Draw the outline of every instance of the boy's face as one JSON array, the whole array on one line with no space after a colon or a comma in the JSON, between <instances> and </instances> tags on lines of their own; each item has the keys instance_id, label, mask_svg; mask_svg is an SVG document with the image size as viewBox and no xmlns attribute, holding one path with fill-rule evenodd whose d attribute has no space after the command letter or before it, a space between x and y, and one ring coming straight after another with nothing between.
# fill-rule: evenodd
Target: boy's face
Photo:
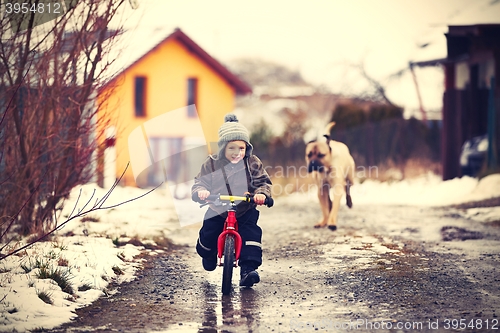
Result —
<instances>
[{"instance_id":1,"label":"boy's face","mask_svg":"<svg viewBox=\"0 0 500 333\"><path fill-rule=\"evenodd\" d=\"M237 163L244 158L246 150L246 144L245 142L240 140L235 140L237 141L231 141L226 145L225 152L225 157L232 163Z\"/></svg>"}]
</instances>

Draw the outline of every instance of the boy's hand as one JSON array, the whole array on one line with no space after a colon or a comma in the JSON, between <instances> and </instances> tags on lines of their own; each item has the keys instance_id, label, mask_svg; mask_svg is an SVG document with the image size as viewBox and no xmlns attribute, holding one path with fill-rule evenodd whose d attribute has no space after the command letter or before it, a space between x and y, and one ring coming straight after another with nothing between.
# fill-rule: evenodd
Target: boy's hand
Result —
<instances>
[{"instance_id":1,"label":"boy's hand","mask_svg":"<svg viewBox=\"0 0 500 333\"><path fill-rule=\"evenodd\" d=\"M254 197L254 202L258 205L263 205L266 199L266 196L264 194L258 193L260 194L255 194Z\"/></svg>"},{"instance_id":2,"label":"boy's hand","mask_svg":"<svg viewBox=\"0 0 500 333\"><path fill-rule=\"evenodd\" d=\"M199 199L204 200L210 195L210 192L206 190L201 190L197 192Z\"/></svg>"}]
</instances>

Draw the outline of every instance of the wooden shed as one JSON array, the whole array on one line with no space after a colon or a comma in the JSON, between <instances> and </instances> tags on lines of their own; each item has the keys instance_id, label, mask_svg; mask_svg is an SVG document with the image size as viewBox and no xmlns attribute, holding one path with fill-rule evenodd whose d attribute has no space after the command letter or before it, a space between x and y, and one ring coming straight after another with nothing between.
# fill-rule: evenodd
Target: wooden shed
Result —
<instances>
[{"instance_id":1,"label":"wooden shed","mask_svg":"<svg viewBox=\"0 0 500 333\"><path fill-rule=\"evenodd\" d=\"M445 34L447 42L447 57L443 62L445 73L445 90L443 98L442 164L443 168L443 179L446 180L461 176L459 161L461 148L465 141L477 136L488 134L490 141L487 162L490 168L496 168L500 154L500 88L498 82L500 75L500 24L477 24L479 25L456 26L449 26L449 31Z\"/></svg>"}]
</instances>

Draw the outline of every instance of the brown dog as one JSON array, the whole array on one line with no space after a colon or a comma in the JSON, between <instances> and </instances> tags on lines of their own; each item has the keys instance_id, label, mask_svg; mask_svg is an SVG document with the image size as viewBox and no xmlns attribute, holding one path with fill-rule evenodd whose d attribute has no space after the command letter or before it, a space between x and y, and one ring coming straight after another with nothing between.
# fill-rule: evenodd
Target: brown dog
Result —
<instances>
[{"instance_id":1,"label":"brown dog","mask_svg":"<svg viewBox=\"0 0 500 333\"><path fill-rule=\"evenodd\" d=\"M328 226L329 229L336 230L337 216L342 195L346 194L346 203L349 208L353 207L350 192L350 188L353 184L355 164L347 146L343 143L336 141L330 139L330 132L335 123L334 121L326 125L324 137L322 139L309 142L306 147L306 160L308 167L308 171L316 180L318 187L318 196L322 211L323 216L314 227L323 227ZM330 190L333 189L333 204L330 198Z\"/></svg>"}]
</instances>

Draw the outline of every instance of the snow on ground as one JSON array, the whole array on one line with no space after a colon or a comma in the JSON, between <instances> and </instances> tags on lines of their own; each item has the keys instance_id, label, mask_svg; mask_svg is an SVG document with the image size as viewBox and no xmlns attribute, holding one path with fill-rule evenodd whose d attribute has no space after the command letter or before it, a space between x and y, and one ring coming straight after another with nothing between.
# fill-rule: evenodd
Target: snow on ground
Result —
<instances>
[{"instance_id":1,"label":"snow on ground","mask_svg":"<svg viewBox=\"0 0 500 333\"><path fill-rule=\"evenodd\" d=\"M354 205L380 204L385 205L407 205L430 206L443 206L481 200L500 196L500 174L494 174L486 177L479 181L475 178L467 177L457 178L446 181L442 181L440 176L430 173L420 177L401 181L389 182L382 182L375 180L367 179L362 184L356 183L351 189L351 194ZM305 200L315 201L317 198L315 187L311 191L304 193L295 193L289 196L288 200L299 202Z\"/></svg>"},{"instance_id":2,"label":"snow on ground","mask_svg":"<svg viewBox=\"0 0 500 333\"><path fill-rule=\"evenodd\" d=\"M167 204L168 197L163 189L159 189L144 197L114 208L92 212L83 219L79 218L72 220L61 229L54 240L38 243L17 255L0 260L0 331L25 331L43 327L49 329L58 326L74 317L74 309L88 304L109 293L107 289L111 281L122 282L133 280L135 271L140 267L141 260L135 259L145 248L129 244L117 247L114 243L121 242L126 243L130 238L149 239L149 243L177 228L178 223L172 206ZM75 214L79 209L87 210L99 200L105 197L106 191L93 184L89 184L73 191L61 215L61 223L68 217L77 202ZM141 196L146 191L135 188L122 188L118 187L105 202L103 207L110 206ZM44 274L51 276L63 276L71 284L72 292L63 292L61 287L52 279L41 279L37 277ZM52 300L52 304L47 304L39 298L39 294L45 294ZM158 253L155 251L147 251L151 256Z\"/></svg>"},{"instance_id":3,"label":"snow on ground","mask_svg":"<svg viewBox=\"0 0 500 333\"><path fill-rule=\"evenodd\" d=\"M131 238L147 239L150 244L162 237L168 237L173 234L181 236L179 222L168 191L164 188L159 188L146 196L117 207L92 212L84 219L78 218L71 221L60 230L54 240L36 244L20 254L0 260L0 331L24 331L42 327L49 329L71 320L75 315L74 310L110 293L107 289L111 281L123 282L132 280L141 263L140 253L155 255L160 251L147 250L142 246L127 245L115 246L116 242L125 242ZM480 200L500 196L500 174L491 175L480 180L466 177L443 182L438 176L429 174L420 178L389 183L368 180L351 188L354 205L378 204L439 206ZM71 213L78 197L77 209L88 208L106 195L106 191L93 184L89 184L73 191L61 215L61 221ZM111 206L143 195L145 190L127 187L117 187L103 206ZM499 220L500 208L491 208L477 208L466 210L463 216L480 221ZM53 279L39 279L39 275L55 273L69 278L72 292L65 292ZM277 205L281 199L292 202L317 201L314 191L277 198ZM50 297L52 304L45 303L37 296L44 293Z\"/></svg>"}]
</instances>

